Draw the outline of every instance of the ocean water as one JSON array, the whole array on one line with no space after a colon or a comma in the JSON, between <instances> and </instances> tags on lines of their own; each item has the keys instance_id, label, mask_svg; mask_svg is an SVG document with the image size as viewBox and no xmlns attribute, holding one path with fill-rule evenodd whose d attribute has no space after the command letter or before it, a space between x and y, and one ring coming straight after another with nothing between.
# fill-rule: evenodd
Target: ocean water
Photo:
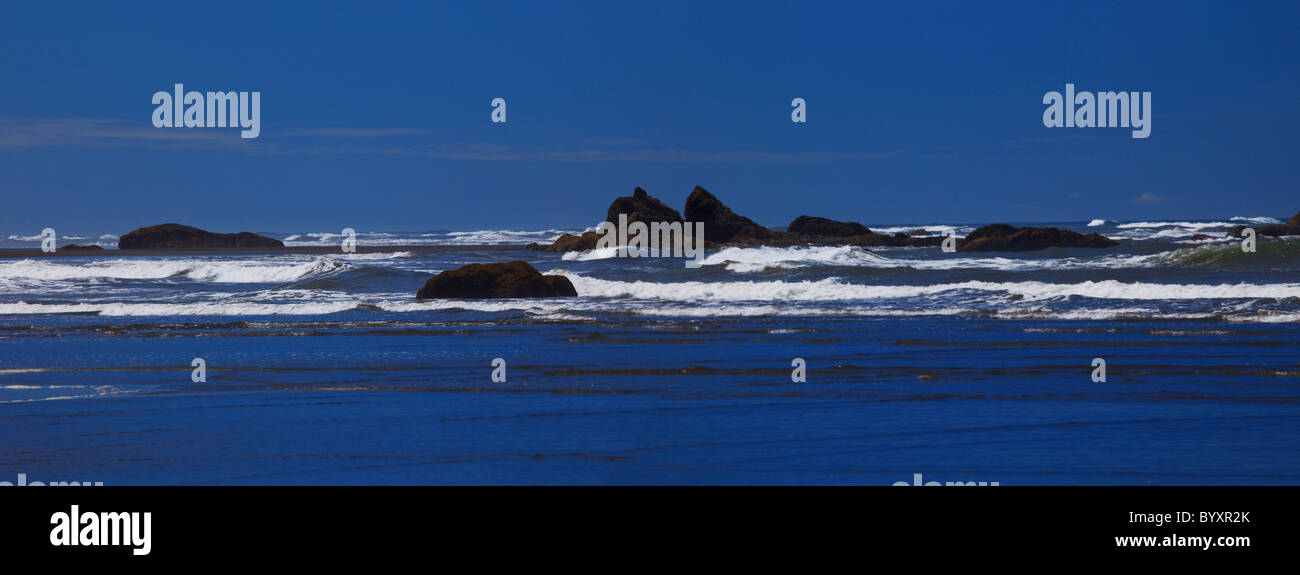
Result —
<instances>
[{"instance_id":1,"label":"ocean water","mask_svg":"<svg viewBox=\"0 0 1300 575\"><path fill-rule=\"evenodd\" d=\"M712 252L698 270L671 258L617 258L601 252L561 254L477 246L549 241L565 231L362 232L359 245L458 247L328 255L122 257L113 255L115 235L88 233L62 241L107 245L105 256L0 260L0 481L99 481L108 484L889 484L922 475L927 480L1026 484L1297 484L1300 472L1300 240L1262 240L1250 255L1223 236L1229 226L1278 222L1271 218L1234 218L1216 221L1140 222L1093 221L1051 224L1122 240L1116 249L944 254L937 248L735 248ZM431 275L466 263L516 260L571 278L580 297L553 300L417 301L413 295ZM292 245L335 245L336 234L270 233ZM924 224L870 227L878 231L969 232L975 226ZM40 237L12 234L0 248L35 248ZM191 382L194 357L206 361L207 382ZM793 359L806 362L807 382L791 382ZM506 382L493 382L493 359L506 360ZM1106 382L1093 382L1094 358L1106 361Z\"/></svg>"}]
</instances>

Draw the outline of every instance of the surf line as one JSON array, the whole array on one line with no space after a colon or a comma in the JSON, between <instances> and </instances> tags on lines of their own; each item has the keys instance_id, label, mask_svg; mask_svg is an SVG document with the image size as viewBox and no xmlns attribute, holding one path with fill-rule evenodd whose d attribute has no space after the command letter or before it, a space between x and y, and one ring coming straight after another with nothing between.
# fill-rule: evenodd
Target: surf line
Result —
<instances>
[{"instance_id":1,"label":"surf line","mask_svg":"<svg viewBox=\"0 0 1300 575\"><path fill-rule=\"evenodd\" d=\"M244 139L254 139L260 135L260 92L201 92L195 91L185 92L183 84L174 84L174 92L158 91L152 96L152 102L156 107L151 118L154 128L189 128L236 127L241 128L240 137Z\"/></svg>"}]
</instances>

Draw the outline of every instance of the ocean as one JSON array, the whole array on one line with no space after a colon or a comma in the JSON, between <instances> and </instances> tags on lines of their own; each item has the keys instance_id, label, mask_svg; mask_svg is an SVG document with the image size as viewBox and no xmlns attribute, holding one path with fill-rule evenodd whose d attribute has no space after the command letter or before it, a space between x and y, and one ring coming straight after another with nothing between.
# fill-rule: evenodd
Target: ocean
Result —
<instances>
[{"instance_id":1,"label":"ocean","mask_svg":"<svg viewBox=\"0 0 1300 575\"><path fill-rule=\"evenodd\" d=\"M1261 239L1254 254L1224 237L1230 226L1281 222L1245 217L1219 220L1126 222L1102 220L1041 224L1106 235L1122 243L1111 249L1052 249L1036 252L944 253L938 248L732 248L711 252L698 270L670 258L620 258L606 252L560 254L521 248L579 230L363 232L356 238L368 253L118 256L112 234L72 235L60 243L103 244L103 254L0 259L0 481L81 481L107 484L881 484L930 480L1038 484L1300 484L1300 239ZM519 260L573 281L577 299L418 301L413 295L433 274L469 263ZM293 246L337 246L339 234L303 231L266 234ZM964 235L977 226L921 223L870 227L880 233L917 230ZM37 249L40 236L13 233L0 248ZM791 381L797 358L803 360L807 381ZM505 362L505 382L492 378L498 357ZM195 358L202 359L206 380L194 382ZM1097 358L1105 363L1105 381L1094 381Z\"/></svg>"}]
</instances>

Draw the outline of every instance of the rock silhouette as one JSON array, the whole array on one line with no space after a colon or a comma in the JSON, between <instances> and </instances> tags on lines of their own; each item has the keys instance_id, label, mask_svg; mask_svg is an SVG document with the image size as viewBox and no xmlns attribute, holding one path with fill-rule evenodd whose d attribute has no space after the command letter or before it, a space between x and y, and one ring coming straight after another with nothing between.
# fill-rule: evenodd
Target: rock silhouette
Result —
<instances>
[{"instance_id":1,"label":"rock silhouette","mask_svg":"<svg viewBox=\"0 0 1300 575\"><path fill-rule=\"evenodd\" d=\"M1043 228L1027 227L1016 227L1005 224L992 224L975 230L957 243L958 251L1030 251L1056 247L1071 247L1102 248L1115 246L1119 243L1096 233L1084 234L1052 227Z\"/></svg>"},{"instance_id":2,"label":"rock silhouette","mask_svg":"<svg viewBox=\"0 0 1300 575\"><path fill-rule=\"evenodd\" d=\"M779 247L804 246L929 247L942 245L944 238L921 228L910 233L877 234L863 224L805 215L795 218L784 231L772 230L736 213L706 189L697 185L685 201L684 216L638 187L632 196L616 198L608 209L606 221L617 223L619 214L627 214L627 222L703 222L706 245L712 249L728 246L746 247L763 245ZM1005 224L993 224L976 230L957 244L959 251L1027 251L1061 247L1107 248L1119 243L1096 233L1085 234L1053 227L1016 227ZM549 245L529 244L528 249L557 252L586 251L595 248L601 236L596 232L586 232L580 235L565 234ZM1285 226L1271 226L1285 231L1295 228L1294 234L1300 234L1300 213Z\"/></svg>"},{"instance_id":3,"label":"rock silhouette","mask_svg":"<svg viewBox=\"0 0 1300 575\"><path fill-rule=\"evenodd\" d=\"M685 205L685 219L689 222L703 222L705 241L716 244L736 243L741 244L757 244L770 239L775 235L773 231L745 217L738 215L704 188L697 185L687 199Z\"/></svg>"},{"instance_id":4,"label":"rock silhouette","mask_svg":"<svg viewBox=\"0 0 1300 575\"><path fill-rule=\"evenodd\" d=\"M119 249L181 249L204 248L246 248L283 247L283 243L279 240L247 232L223 234L211 232L197 228L173 223L168 223L138 229L121 236L118 242Z\"/></svg>"}]
</instances>

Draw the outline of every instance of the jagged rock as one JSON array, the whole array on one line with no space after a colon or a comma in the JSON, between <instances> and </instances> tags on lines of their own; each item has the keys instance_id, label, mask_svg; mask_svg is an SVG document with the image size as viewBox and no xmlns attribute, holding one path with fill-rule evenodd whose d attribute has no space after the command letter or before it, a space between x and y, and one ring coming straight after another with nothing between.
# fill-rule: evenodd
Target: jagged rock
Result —
<instances>
[{"instance_id":1,"label":"jagged rock","mask_svg":"<svg viewBox=\"0 0 1300 575\"><path fill-rule=\"evenodd\" d=\"M619 223L619 214L625 214L627 223L640 222L648 224L655 222L683 222L682 215L676 210L668 206L658 199L649 195L642 187L636 187L632 196L618 197L612 202L607 211L606 221L616 225ZM534 243L525 246L529 250L555 252L587 251L595 248L601 235L591 230L580 235L564 234L549 245Z\"/></svg>"},{"instance_id":2,"label":"jagged rock","mask_svg":"<svg viewBox=\"0 0 1300 575\"><path fill-rule=\"evenodd\" d=\"M685 219L689 222L703 222L705 241L716 244L749 244L760 243L773 238L776 234L769 229L735 213L704 188L696 186L685 202Z\"/></svg>"},{"instance_id":3,"label":"jagged rock","mask_svg":"<svg viewBox=\"0 0 1300 575\"><path fill-rule=\"evenodd\" d=\"M1018 228L1005 224L993 224L976 229L958 243L958 251L1026 251L1039 250L1054 247L1074 247L1103 248L1118 245L1118 243L1097 233L1084 234L1052 227L1044 228L1022 227Z\"/></svg>"},{"instance_id":4,"label":"jagged rock","mask_svg":"<svg viewBox=\"0 0 1300 575\"><path fill-rule=\"evenodd\" d=\"M180 249L203 248L248 248L283 247L283 243L278 240L247 232L226 234L209 232L201 229L174 223L168 223L138 229L121 236L118 242L119 249L127 250L134 249Z\"/></svg>"},{"instance_id":5,"label":"jagged rock","mask_svg":"<svg viewBox=\"0 0 1300 575\"><path fill-rule=\"evenodd\" d=\"M873 233L869 228L857 222L842 222L826 218L801 215L791 222L787 228L786 233L811 236L836 237L849 237Z\"/></svg>"},{"instance_id":6,"label":"jagged rock","mask_svg":"<svg viewBox=\"0 0 1300 575\"><path fill-rule=\"evenodd\" d=\"M783 247L796 246L848 245L866 247L930 247L943 245L944 237L920 228L911 233L877 234L861 224L803 215L795 219L784 232L777 232L737 214L704 188L697 186L687 198L684 213L686 223L703 222L705 242L709 247L766 245ZM1119 243L1096 233L1086 234L1055 228L1018 228L1003 224L995 224L978 229L958 243L958 249L965 251L1023 251L1059 247L1111 247ZM672 222L684 219L677 212L637 187L633 196L616 198L607 213L607 221L617 223L618 214L627 214L629 222ZM595 232L587 232L581 235L565 234L550 245L530 244L529 249L557 252L583 251L595 248L601 236ZM1300 226L1300 213L1292 220Z\"/></svg>"},{"instance_id":7,"label":"jagged rock","mask_svg":"<svg viewBox=\"0 0 1300 575\"><path fill-rule=\"evenodd\" d=\"M488 299L495 298L540 298L577 296L576 290L568 278L556 275L543 275L529 264L521 260L502 263L469 264L453 270L443 271L429 280L416 294L417 299L456 298Z\"/></svg>"},{"instance_id":8,"label":"jagged rock","mask_svg":"<svg viewBox=\"0 0 1300 575\"><path fill-rule=\"evenodd\" d=\"M625 214L627 223L640 221L648 224L652 222L679 222L683 221L682 215L676 210L668 206L658 199L649 195L642 187L636 187L632 196L616 198L611 204L607 212L606 221L618 225L620 214Z\"/></svg>"}]
</instances>

